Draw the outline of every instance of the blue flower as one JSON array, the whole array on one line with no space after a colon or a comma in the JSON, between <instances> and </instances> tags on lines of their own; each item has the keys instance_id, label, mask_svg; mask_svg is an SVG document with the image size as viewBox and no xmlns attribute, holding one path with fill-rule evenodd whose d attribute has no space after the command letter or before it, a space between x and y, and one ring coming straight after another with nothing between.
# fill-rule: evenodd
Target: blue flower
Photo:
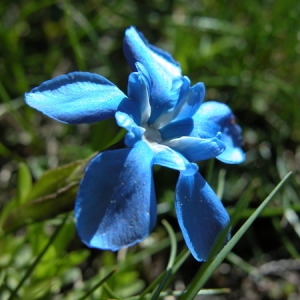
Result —
<instances>
[{"instance_id":1,"label":"blue flower","mask_svg":"<svg viewBox=\"0 0 300 300\"><path fill-rule=\"evenodd\" d=\"M117 124L128 131L124 140L127 148L123 149L103 151L90 161L80 185L75 206L76 225L80 237L84 243L90 247L115 251L121 248L130 246L139 242L149 235L156 222L156 198L152 170L153 165L159 165L180 171L175 193L175 205L178 221L187 245L194 257L200 261L206 259L218 233L229 224L229 217L223 205L209 185L200 174L196 162L216 157L226 163L241 163L245 156L241 146L241 129L235 122L235 117L227 105L214 101L203 102L205 91L204 83L200 83L190 86L190 81L186 76L182 76L179 64L167 53L149 44L143 36L133 26L126 30L123 47L124 53L132 72L129 76L127 96L112 83L100 75L84 72L76 72L60 76L45 82L24 96L27 104L60 122L72 124L97 122L108 118L115 117Z\"/></svg>"}]
</instances>

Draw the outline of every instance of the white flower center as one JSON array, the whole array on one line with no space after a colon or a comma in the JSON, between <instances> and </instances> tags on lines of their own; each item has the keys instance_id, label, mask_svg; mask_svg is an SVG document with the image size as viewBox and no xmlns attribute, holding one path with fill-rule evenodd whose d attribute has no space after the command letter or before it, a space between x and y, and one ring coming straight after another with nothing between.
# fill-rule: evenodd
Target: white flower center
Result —
<instances>
[{"instance_id":1,"label":"white flower center","mask_svg":"<svg viewBox=\"0 0 300 300\"><path fill-rule=\"evenodd\" d=\"M163 142L163 140L160 133L156 128L149 126L145 124L143 124L143 127L146 129L143 135L143 139L147 141L149 143L157 143L159 144Z\"/></svg>"}]
</instances>

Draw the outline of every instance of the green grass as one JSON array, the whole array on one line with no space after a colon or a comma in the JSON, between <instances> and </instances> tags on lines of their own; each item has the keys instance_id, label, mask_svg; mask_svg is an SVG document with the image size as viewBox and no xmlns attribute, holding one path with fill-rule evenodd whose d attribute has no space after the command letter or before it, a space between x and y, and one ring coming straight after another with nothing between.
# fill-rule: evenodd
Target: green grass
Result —
<instances>
[{"instance_id":1,"label":"green grass","mask_svg":"<svg viewBox=\"0 0 300 300\"><path fill-rule=\"evenodd\" d=\"M0 162L0 299L162 299L167 295L188 300L200 292L204 300L214 294L223 299L249 298L253 294L259 299L288 299L293 295L300 297L299 284L291 279L296 278L299 270L300 208L299 189L300 147L300 116L299 111L300 47L299 26L300 4L298 0L258 1L174 1L92 0L82 1L34 0L6 1L0 3ZM86 160L97 152L107 148L122 138L123 132L111 121L90 125L71 126L60 124L43 116L25 105L22 94L44 81L57 75L76 70L95 72L105 76L125 91L129 70L122 52L122 40L124 29L131 25L137 26L151 42L173 54L193 83L203 81L207 87L206 99L217 99L231 106L243 130L247 161L241 165L231 166L215 161L201 163L201 171L221 197L232 218L234 240L215 258L201 265L190 256L183 242L177 223L173 206L173 191L177 174L173 171L163 168L154 169L159 204L157 225L150 237L140 244L117 253L87 249L77 237L72 212L77 188ZM290 171L294 172L255 220L251 216ZM242 227L254 221L249 228Z\"/></svg>"}]
</instances>

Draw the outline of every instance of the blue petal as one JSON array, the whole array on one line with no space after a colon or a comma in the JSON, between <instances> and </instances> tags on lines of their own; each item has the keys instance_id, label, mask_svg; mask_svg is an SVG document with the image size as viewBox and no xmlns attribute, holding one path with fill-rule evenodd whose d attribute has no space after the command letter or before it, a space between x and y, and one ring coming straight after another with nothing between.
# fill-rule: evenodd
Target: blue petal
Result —
<instances>
[{"instance_id":1,"label":"blue petal","mask_svg":"<svg viewBox=\"0 0 300 300\"><path fill-rule=\"evenodd\" d=\"M178 63L174 60L170 54L148 43L142 33L137 31L135 27L131 27L126 30L124 40L123 48L125 56L132 71L136 71L136 62L140 62L145 66L147 70L154 73L159 72L169 73L173 77L181 76L181 69ZM158 66L160 70L156 72L155 67Z\"/></svg>"},{"instance_id":2,"label":"blue petal","mask_svg":"<svg viewBox=\"0 0 300 300\"><path fill-rule=\"evenodd\" d=\"M139 113L140 111L139 117L135 122L140 125L140 124L145 123L147 122L149 118L151 113L151 109L149 100L148 85L143 75L144 74L138 73L140 72L135 72L130 74L129 78L128 87L128 94L129 98L135 101L139 107Z\"/></svg>"},{"instance_id":3,"label":"blue petal","mask_svg":"<svg viewBox=\"0 0 300 300\"><path fill-rule=\"evenodd\" d=\"M158 90L155 86L153 82L150 88L151 92L150 97L151 111L151 115L149 119L148 124L152 124L154 127L159 128L167 124L172 121L181 119L183 115L180 110L184 107L184 100L188 97L190 89L190 80L185 76L174 78L170 87L168 87L167 81L163 82L161 78L160 84L162 85Z\"/></svg>"},{"instance_id":4,"label":"blue petal","mask_svg":"<svg viewBox=\"0 0 300 300\"><path fill-rule=\"evenodd\" d=\"M151 145L154 152L155 152L153 164L164 166L173 169L178 170L182 173L186 175L191 175L197 172L199 167L195 164L188 161L184 156L168 147L164 145L158 144L154 144L156 145Z\"/></svg>"},{"instance_id":5,"label":"blue petal","mask_svg":"<svg viewBox=\"0 0 300 300\"><path fill-rule=\"evenodd\" d=\"M136 142L142 139L142 137L145 132L145 128L138 126L134 121L132 117L125 113L120 111L117 111L115 115L116 121L119 126L122 127L127 130L124 141L127 146L132 147L133 147Z\"/></svg>"},{"instance_id":6,"label":"blue petal","mask_svg":"<svg viewBox=\"0 0 300 300\"><path fill-rule=\"evenodd\" d=\"M153 124L153 127L160 128L173 121L179 116L182 108L183 108L190 91L190 82L189 78L185 76L181 76L174 79L172 83L172 87L169 93L169 98L167 102L160 102L161 98L158 102L151 101L153 111L149 122ZM179 117L178 119L183 119Z\"/></svg>"},{"instance_id":7,"label":"blue petal","mask_svg":"<svg viewBox=\"0 0 300 300\"><path fill-rule=\"evenodd\" d=\"M181 82L178 102L173 109L162 114L155 120L154 127L161 128L171 123L172 122L176 122L190 118L197 112L204 98L205 92L205 88L203 83L199 83L190 88L189 86L190 82L187 77L181 77Z\"/></svg>"},{"instance_id":8,"label":"blue petal","mask_svg":"<svg viewBox=\"0 0 300 300\"><path fill-rule=\"evenodd\" d=\"M176 120L192 117L198 110L204 99L205 93L205 87L203 83L199 82L188 90L188 94L177 104L178 110L177 117L173 119Z\"/></svg>"},{"instance_id":9,"label":"blue petal","mask_svg":"<svg viewBox=\"0 0 300 300\"><path fill-rule=\"evenodd\" d=\"M186 176L180 174L176 188L175 201L175 205L178 221L187 245L193 256L199 261L205 261L208 257L215 241L220 232L227 227L230 221L228 214L223 205L214 192L200 174L198 172L191 176ZM230 237L228 233L227 241Z\"/></svg>"},{"instance_id":10,"label":"blue petal","mask_svg":"<svg viewBox=\"0 0 300 300\"><path fill-rule=\"evenodd\" d=\"M189 161L193 161L195 162L217 157L219 155L223 152L225 148L225 144L220 140L220 136L216 135L218 136L211 138L205 138L205 139L193 137L184 136L179 138L173 139L169 141L164 143L166 145L177 151L187 158Z\"/></svg>"},{"instance_id":11,"label":"blue petal","mask_svg":"<svg viewBox=\"0 0 300 300\"><path fill-rule=\"evenodd\" d=\"M74 72L66 75L62 75L43 83L38 87L34 88L31 92L25 94L25 100L27 104L54 119L64 123L74 124L95 122L112 117L120 104L129 100L123 92L118 89L115 85L100 75L84 72Z\"/></svg>"},{"instance_id":12,"label":"blue petal","mask_svg":"<svg viewBox=\"0 0 300 300\"><path fill-rule=\"evenodd\" d=\"M226 163L230 163L235 164L243 162L245 159L245 154L242 148L242 139L241 128L237 125L235 121L235 117L232 112L230 108L225 104L214 101L209 101L202 104L197 112L193 117L194 123L194 128L190 135L193 136L197 136L203 138L207 138L215 136L218 132L222 132L221 140L226 146L225 151L216 158Z\"/></svg>"},{"instance_id":13,"label":"blue petal","mask_svg":"<svg viewBox=\"0 0 300 300\"><path fill-rule=\"evenodd\" d=\"M124 149L104 152L95 157L88 166L84 177L80 185L75 207L76 224L79 235L83 242L90 247L115 251L121 248L132 245L142 240L149 235L156 221L156 206L155 195L152 172L152 161L153 157L151 149L143 142L138 142L133 149Z\"/></svg>"},{"instance_id":14,"label":"blue petal","mask_svg":"<svg viewBox=\"0 0 300 300\"><path fill-rule=\"evenodd\" d=\"M189 136L192 131L194 127L194 120L191 118L185 118L187 119L183 119L176 121L172 122L163 127L159 129L159 131L163 140L167 140L180 137L183 136Z\"/></svg>"},{"instance_id":15,"label":"blue petal","mask_svg":"<svg viewBox=\"0 0 300 300\"><path fill-rule=\"evenodd\" d=\"M125 56L130 66L133 71L142 71L139 66L143 66L150 78L151 85L150 94L150 99L152 110L151 123L158 117L160 113L164 112L172 108L178 100L180 93L180 86L182 85L181 78L181 70L179 65L171 56L171 55L149 44L142 34L133 27L126 30L124 39L123 48Z\"/></svg>"}]
</instances>

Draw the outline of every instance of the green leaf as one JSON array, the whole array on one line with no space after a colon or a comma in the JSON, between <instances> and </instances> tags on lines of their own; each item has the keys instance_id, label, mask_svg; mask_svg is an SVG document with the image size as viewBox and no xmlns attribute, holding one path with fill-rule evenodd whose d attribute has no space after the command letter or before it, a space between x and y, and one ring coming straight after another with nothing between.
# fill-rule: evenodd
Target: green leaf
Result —
<instances>
[{"instance_id":1,"label":"green leaf","mask_svg":"<svg viewBox=\"0 0 300 300\"><path fill-rule=\"evenodd\" d=\"M29 196L30 200L35 199L58 192L59 194L59 189L66 187L70 183L79 181L81 177L87 162L89 159L87 160L79 160L51 170L45 172L41 177L34 185Z\"/></svg>"},{"instance_id":2,"label":"green leaf","mask_svg":"<svg viewBox=\"0 0 300 300\"><path fill-rule=\"evenodd\" d=\"M17 191L17 200L19 203L20 204L24 204L28 199L32 186L32 179L30 171L26 164L22 163L19 164L18 172Z\"/></svg>"},{"instance_id":3,"label":"green leaf","mask_svg":"<svg viewBox=\"0 0 300 300\"><path fill-rule=\"evenodd\" d=\"M79 183L86 165L90 158L74 162L46 172L41 177L33 186L26 199L25 203L23 205L19 205L18 198L7 206L7 210L3 213L1 221L3 230L8 231L15 230L29 223L48 219L65 212L69 211L73 209L75 199Z\"/></svg>"},{"instance_id":4,"label":"green leaf","mask_svg":"<svg viewBox=\"0 0 300 300\"><path fill-rule=\"evenodd\" d=\"M52 194L39 198L29 202L22 206L16 207L7 218L3 223L2 228L7 231L15 230L29 223L49 219L55 216L64 212L72 210L78 187L78 182L74 182Z\"/></svg>"}]
</instances>

